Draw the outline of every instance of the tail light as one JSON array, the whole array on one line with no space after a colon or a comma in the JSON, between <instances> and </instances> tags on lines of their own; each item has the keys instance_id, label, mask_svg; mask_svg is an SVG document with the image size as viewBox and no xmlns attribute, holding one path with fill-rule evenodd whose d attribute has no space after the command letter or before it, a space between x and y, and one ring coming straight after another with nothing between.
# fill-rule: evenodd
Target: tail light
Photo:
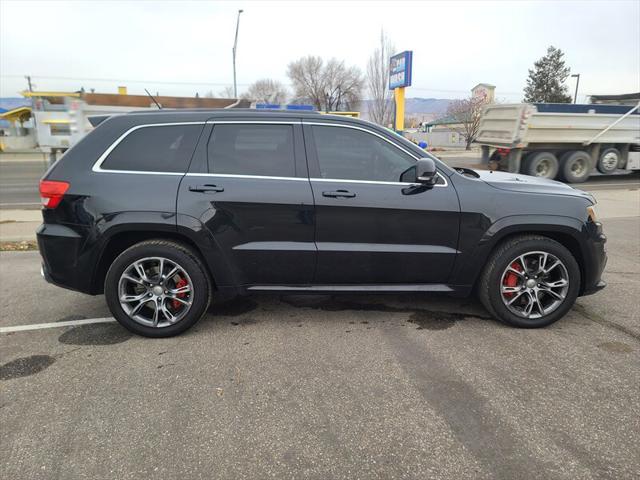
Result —
<instances>
[{"instance_id":1,"label":"tail light","mask_svg":"<svg viewBox=\"0 0 640 480\"><path fill-rule=\"evenodd\" d=\"M58 181L41 180L39 187L41 200L44 208L54 209L58 206L70 185L68 182Z\"/></svg>"}]
</instances>

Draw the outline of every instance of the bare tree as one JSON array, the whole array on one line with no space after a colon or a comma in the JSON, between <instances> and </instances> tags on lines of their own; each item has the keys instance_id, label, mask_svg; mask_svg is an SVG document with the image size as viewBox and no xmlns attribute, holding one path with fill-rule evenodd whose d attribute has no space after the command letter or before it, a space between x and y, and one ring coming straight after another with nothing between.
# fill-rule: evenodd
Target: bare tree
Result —
<instances>
[{"instance_id":1,"label":"bare tree","mask_svg":"<svg viewBox=\"0 0 640 480\"><path fill-rule=\"evenodd\" d=\"M366 81L370 97L369 115L372 121L381 125L386 126L392 122L393 109L392 96L392 92L389 88L389 59L394 48L390 41L385 35L384 30L381 30L379 47L374 50L367 63Z\"/></svg>"},{"instance_id":2,"label":"bare tree","mask_svg":"<svg viewBox=\"0 0 640 480\"><path fill-rule=\"evenodd\" d=\"M447 115L453 123L451 127L452 129L462 135L466 143L466 150L470 150L471 144L477 135L483 106L487 104L487 98L480 96L472 97L460 100L455 100L449 104L447 111Z\"/></svg>"},{"instance_id":3,"label":"bare tree","mask_svg":"<svg viewBox=\"0 0 640 480\"><path fill-rule=\"evenodd\" d=\"M281 82L270 79L260 79L253 83L248 89L246 93L242 95L242 98L258 102L258 103L281 104L286 102L288 95L287 89Z\"/></svg>"},{"instance_id":4,"label":"bare tree","mask_svg":"<svg viewBox=\"0 0 640 480\"><path fill-rule=\"evenodd\" d=\"M233 87L231 86L226 86L226 87L218 92L215 96L212 94L212 97L221 98L235 98L234 93ZM212 93L211 90L209 93Z\"/></svg>"},{"instance_id":5,"label":"bare tree","mask_svg":"<svg viewBox=\"0 0 640 480\"><path fill-rule=\"evenodd\" d=\"M287 74L294 86L296 101L301 102L310 102L319 110L342 110L357 109L362 96L364 81L360 71L356 66L347 67L343 62L334 58L325 63L320 57L306 56L289 64Z\"/></svg>"},{"instance_id":6,"label":"bare tree","mask_svg":"<svg viewBox=\"0 0 640 480\"><path fill-rule=\"evenodd\" d=\"M339 61L335 59L331 59L326 65L323 76L324 77L325 111L354 110L358 108L364 84L364 80L360 71L356 66L346 67L343 61Z\"/></svg>"},{"instance_id":7,"label":"bare tree","mask_svg":"<svg viewBox=\"0 0 640 480\"><path fill-rule=\"evenodd\" d=\"M292 81L297 101L309 101L320 111L324 102L323 81L322 75L323 69L323 61L320 57L312 56L307 56L290 63L287 70L287 75Z\"/></svg>"}]
</instances>

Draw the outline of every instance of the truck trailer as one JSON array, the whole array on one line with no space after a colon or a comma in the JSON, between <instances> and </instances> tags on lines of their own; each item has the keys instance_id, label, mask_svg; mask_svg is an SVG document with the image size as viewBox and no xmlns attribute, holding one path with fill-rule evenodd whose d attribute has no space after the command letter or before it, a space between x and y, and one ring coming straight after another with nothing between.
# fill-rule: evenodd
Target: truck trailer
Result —
<instances>
[{"instance_id":1,"label":"truck trailer","mask_svg":"<svg viewBox=\"0 0 640 480\"><path fill-rule=\"evenodd\" d=\"M484 108L475 142L481 145L483 163L494 161L501 170L576 183L585 181L596 167L602 174L611 174L619 169L630 170L640 170L640 102L635 106L596 104L490 104Z\"/></svg>"}]
</instances>

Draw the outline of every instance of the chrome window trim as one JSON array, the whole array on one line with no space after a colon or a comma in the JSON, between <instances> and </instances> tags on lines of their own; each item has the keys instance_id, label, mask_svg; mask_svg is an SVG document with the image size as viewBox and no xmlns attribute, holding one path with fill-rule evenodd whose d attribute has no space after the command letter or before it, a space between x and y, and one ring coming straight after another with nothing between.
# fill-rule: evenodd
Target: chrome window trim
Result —
<instances>
[{"instance_id":1,"label":"chrome window trim","mask_svg":"<svg viewBox=\"0 0 640 480\"><path fill-rule=\"evenodd\" d=\"M130 134L135 131L143 128L184 125L227 124L273 124L294 125L298 124L348 128L362 131L378 137L418 161L419 157L376 132L359 126L324 122L316 122L301 120L285 120L281 121L269 120L215 120L142 124L130 128L123 133L104 151L93 165L91 170L96 173L136 174L147 175L190 176L202 176L236 178L281 180L351 183L408 186L421 184L415 182L395 182L364 180L335 179L292 177L228 174L171 172L123 170L102 169L102 165L110 153ZM438 176L443 180L444 184L435 184L433 188L449 186L446 177L437 171Z\"/></svg>"},{"instance_id":2,"label":"chrome window trim","mask_svg":"<svg viewBox=\"0 0 640 480\"><path fill-rule=\"evenodd\" d=\"M100 156L94 164L91 171L98 173L109 173L132 174L159 175L182 176L186 173L184 172L168 172L148 171L126 170L102 169L102 165L112 151L130 134L135 131L143 128L185 125L204 125L206 121L197 121L193 122L178 122L166 123L144 124L137 125L127 130L116 139Z\"/></svg>"},{"instance_id":3,"label":"chrome window trim","mask_svg":"<svg viewBox=\"0 0 640 480\"><path fill-rule=\"evenodd\" d=\"M418 157L413 153L398 145L382 135L378 133L368 129L352 125L323 122L316 122L302 121L303 125L310 125L325 126L343 128L348 128L362 131L378 137L405 153L417 161L421 157ZM366 180L331 179L315 178L309 178L313 181L325 181L347 183L381 184L384 185L421 185L417 182L394 182ZM439 172L436 174L443 180L444 184L437 184L432 186L433 188L440 187L448 187L448 180Z\"/></svg>"},{"instance_id":4,"label":"chrome window trim","mask_svg":"<svg viewBox=\"0 0 640 480\"><path fill-rule=\"evenodd\" d=\"M371 184L387 185L406 186L419 186L424 184L417 182L397 182L379 181L359 180L339 179L335 179L315 178L315 177L308 180L321 182L344 183ZM437 175L443 180L444 184L437 184L432 186L432 188L439 187L447 187L448 183L445 177L438 172Z\"/></svg>"},{"instance_id":5,"label":"chrome window trim","mask_svg":"<svg viewBox=\"0 0 640 480\"><path fill-rule=\"evenodd\" d=\"M270 176L255 175L233 174L201 173L187 173L186 176L195 177L219 177L223 178L256 179L279 180L287 180L308 182L310 180L305 177L292 177Z\"/></svg>"}]
</instances>

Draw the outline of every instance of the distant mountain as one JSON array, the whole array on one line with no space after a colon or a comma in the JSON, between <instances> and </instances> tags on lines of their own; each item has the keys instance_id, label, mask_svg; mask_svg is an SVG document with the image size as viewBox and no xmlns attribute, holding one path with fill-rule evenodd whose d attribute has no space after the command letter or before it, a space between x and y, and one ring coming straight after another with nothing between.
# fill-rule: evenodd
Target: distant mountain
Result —
<instances>
[{"instance_id":1,"label":"distant mountain","mask_svg":"<svg viewBox=\"0 0 640 480\"><path fill-rule=\"evenodd\" d=\"M421 115L426 118L423 120L431 120L439 118L445 114L449 105L452 100L448 99L426 98L405 98L405 111L406 115ZM363 100L360 105L360 110L364 119L368 118L368 111L372 101L370 100Z\"/></svg>"},{"instance_id":2,"label":"distant mountain","mask_svg":"<svg viewBox=\"0 0 640 480\"><path fill-rule=\"evenodd\" d=\"M405 98L405 112L408 114L425 113L440 114L444 114L452 100L448 99L424 98Z\"/></svg>"}]
</instances>

